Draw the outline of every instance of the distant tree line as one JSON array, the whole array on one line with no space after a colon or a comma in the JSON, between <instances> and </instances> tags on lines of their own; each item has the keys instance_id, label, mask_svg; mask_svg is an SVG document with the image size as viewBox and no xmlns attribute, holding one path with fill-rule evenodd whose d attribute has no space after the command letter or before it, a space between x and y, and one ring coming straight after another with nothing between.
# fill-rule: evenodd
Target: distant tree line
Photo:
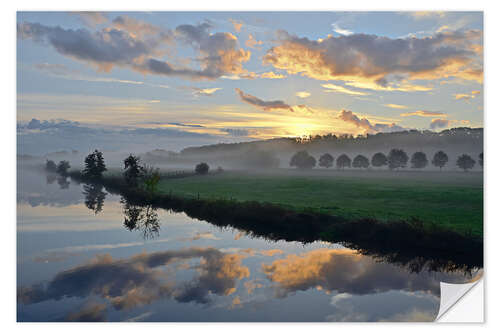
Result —
<instances>
[{"instance_id":1,"label":"distant tree line","mask_svg":"<svg viewBox=\"0 0 500 333\"><path fill-rule=\"evenodd\" d=\"M407 153L401 149L392 149L387 156L381 152L374 154L371 159L371 165L378 168L386 166L391 170L407 167L409 161L412 169L422 169L428 166L429 162L425 153L420 151L413 153L410 159ZM360 154L355 156L353 160L345 154L341 154L336 160L335 166L339 169L351 168L364 169L370 168L370 160L365 156ZM295 153L291 158L289 165L300 169L313 169L316 165L316 159L306 151L304 150ZM476 162L470 155L462 154L457 158L456 165L465 171L473 168ZM449 159L447 154L442 151L438 151L434 155L431 161L432 165L441 169L448 163ZM325 153L319 157L319 166L325 168L329 168L333 167L335 159L331 154ZM479 165L483 168L483 153L478 155Z\"/></svg>"},{"instance_id":2,"label":"distant tree line","mask_svg":"<svg viewBox=\"0 0 500 333\"><path fill-rule=\"evenodd\" d=\"M66 176L68 175L68 171L70 168L70 164L69 162L64 160L59 162L57 165L53 160L48 160L46 161L45 170L48 172L57 174L61 176Z\"/></svg>"}]
</instances>

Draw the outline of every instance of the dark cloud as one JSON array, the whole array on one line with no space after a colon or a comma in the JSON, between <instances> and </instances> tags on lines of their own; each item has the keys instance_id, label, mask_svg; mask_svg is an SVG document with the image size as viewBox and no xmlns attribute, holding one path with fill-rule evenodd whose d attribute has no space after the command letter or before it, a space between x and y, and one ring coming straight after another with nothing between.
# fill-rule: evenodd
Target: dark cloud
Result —
<instances>
[{"instance_id":1,"label":"dark cloud","mask_svg":"<svg viewBox=\"0 0 500 333\"><path fill-rule=\"evenodd\" d=\"M288 110L293 112L294 111L292 107L284 102L280 100L270 101L264 101L252 95L245 93L241 90L237 88L235 89L239 96L242 101L267 111L271 110L280 109Z\"/></svg>"},{"instance_id":2,"label":"dark cloud","mask_svg":"<svg viewBox=\"0 0 500 333\"><path fill-rule=\"evenodd\" d=\"M162 39L153 39L141 40L133 37L125 31L114 29L105 29L95 32L91 32L85 29L64 29L58 26L52 27L36 23L25 22L17 25L18 37L22 39L31 39L37 42L47 43L56 49L60 53L67 56L96 65L99 69L107 71L111 70L113 66L128 66L133 63L135 59L154 54Z\"/></svg>"},{"instance_id":3,"label":"dark cloud","mask_svg":"<svg viewBox=\"0 0 500 333\"><path fill-rule=\"evenodd\" d=\"M179 25L174 32L177 39L193 47L199 54L197 61L200 65L200 69L175 68L167 62L155 59L150 59L140 66L140 70L155 74L181 76L193 79L214 79L227 74L242 74L246 72L242 67L242 63L249 60L251 53L242 49L238 48L238 42L236 37L230 33L224 33L220 32L214 33L210 32L212 25L207 22L197 25L188 25L190 24Z\"/></svg>"},{"instance_id":4,"label":"dark cloud","mask_svg":"<svg viewBox=\"0 0 500 333\"><path fill-rule=\"evenodd\" d=\"M180 302L193 302L205 304L211 302L210 294L229 295L235 291L236 281L249 276L249 271L247 267L241 265L242 254L225 254L214 248L188 248L184 249L143 254L124 259L114 259L107 255L98 256L91 262L59 273L45 285L40 284L18 288L18 301L24 304L38 303L48 300L58 300L64 297L76 297L83 298L94 295L107 299L117 309L132 308L138 305L148 304L163 297L173 298ZM200 258L199 264L194 266L198 274L192 280L177 284L164 268L171 264Z\"/></svg>"},{"instance_id":5,"label":"dark cloud","mask_svg":"<svg viewBox=\"0 0 500 333\"><path fill-rule=\"evenodd\" d=\"M18 38L31 40L52 46L59 53L91 64L104 71L109 71L115 66L126 67L145 74L152 74L170 76L178 76L193 80L207 79L211 80L227 74L234 75L247 73L242 67L242 63L249 60L251 53L238 47L238 42L236 37L230 33L218 32L214 33L210 32L211 25L207 23L196 25L180 25L173 32L126 16L119 16L112 21L111 26L97 31L90 31L86 29L65 29L58 26L54 27L36 23L24 22L17 25ZM175 41L191 45L198 54L196 61L200 68L186 68L176 66L170 62L157 58L164 55L166 47L171 47Z\"/></svg>"},{"instance_id":6,"label":"dark cloud","mask_svg":"<svg viewBox=\"0 0 500 333\"><path fill-rule=\"evenodd\" d=\"M343 36L329 36L323 39L312 40L291 35L284 31L280 31L278 45L270 49L264 57L264 62L287 71L291 74L302 74L320 80L344 80L348 81L365 80L384 87L388 87L390 75L394 79L403 76L412 79L431 79L454 76L482 81L482 65L481 54L476 47L478 43L482 43L482 32L475 30L467 31L443 32L427 37L390 38L375 35L359 34L354 34Z\"/></svg>"},{"instance_id":7,"label":"dark cloud","mask_svg":"<svg viewBox=\"0 0 500 333\"><path fill-rule=\"evenodd\" d=\"M346 110L342 110L339 115L338 118L346 122L353 124L357 127L362 128L367 132L373 133L374 132L391 132L402 131L406 129L394 123L390 124L386 124L378 123L372 124L368 119L364 118L360 118L355 114L351 111Z\"/></svg>"}]
</instances>

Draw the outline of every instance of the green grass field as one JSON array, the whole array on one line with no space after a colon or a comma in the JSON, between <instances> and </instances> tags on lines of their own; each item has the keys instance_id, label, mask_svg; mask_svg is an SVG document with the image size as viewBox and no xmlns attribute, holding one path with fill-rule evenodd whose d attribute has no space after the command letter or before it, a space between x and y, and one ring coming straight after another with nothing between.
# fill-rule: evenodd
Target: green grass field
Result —
<instances>
[{"instance_id":1,"label":"green grass field","mask_svg":"<svg viewBox=\"0 0 500 333\"><path fill-rule=\"evenodd\" d=\"M283 170L276 173L257 173L227 172L202 176L195 176L177 179L162 179L159 186L160 192L186 197L197 197L211 199L220 198L241 201L254 201L267 202L284 206L297 211L311 211L352 218L372 217L381 221L396 220L408 220L414 217L426 223L432 222L451 230L466 234L483 235L483 173L414 172L408 171L386 172L370 172L313 170L308 172L302 172L295 170Z\"/></svg>"}]
</instances>

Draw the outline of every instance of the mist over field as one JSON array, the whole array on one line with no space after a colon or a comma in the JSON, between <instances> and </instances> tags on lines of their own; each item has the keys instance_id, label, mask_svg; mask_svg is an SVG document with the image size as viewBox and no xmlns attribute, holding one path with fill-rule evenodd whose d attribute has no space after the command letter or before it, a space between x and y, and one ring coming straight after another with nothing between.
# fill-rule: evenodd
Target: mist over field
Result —
<instances>
[{"instance_id":1,"label":"mist over field","mask_svg":"<svg viewBox=\"0 0 500 333\"><path fill-rule=\"evenodd\" d=\"M267 140L257 140L242 142L209 144L216 138L206 137L182 138L174 137L171 130L166 132L171 136L165 136L162 130L146 131L141 135L137 133L115 133L112 139L104 133L99 134L108 140L96 141L94 148L92 140L85 142L67 141L58 146L61 150L40 155L18 154L25 164L45 159L68 160L75 167L80 166L86 154L96 148L103 147L107 163L111 167L121 167L123 159L131 153L140 156L143 162L165 169L192 169L196 163L207 162L212 168L219 167L238 170L272 170L278 168L288 168L291 157L299 151L305 150L318 160L322 154L329 153L335 158L345 153L352 159L359 154L366 156L370 160L375 153L381 152L386 155L394 148L402 149L410 156L416 152L426 153L429 164L424 170L434 170L439 169L430 163L435 153L442 150L449 156L449 161L442 170L459 170L455 163L459 155L467 154L477 161L478 157L483 151L483 128L456 128L438 132L428 131L408 131L362 135L355 137L351 135L330 135L299 138L279 138ZM29 146L30 134L19 135L20 152L32 150L22 149L23 145ZM481 170L480 165L476 163L474 170ZM40 139L41 133L31 136ZM205 141L204 145L196 145L199 141ZM72 147L68 151L63 147Z\"/></svg>"}]
</instances>

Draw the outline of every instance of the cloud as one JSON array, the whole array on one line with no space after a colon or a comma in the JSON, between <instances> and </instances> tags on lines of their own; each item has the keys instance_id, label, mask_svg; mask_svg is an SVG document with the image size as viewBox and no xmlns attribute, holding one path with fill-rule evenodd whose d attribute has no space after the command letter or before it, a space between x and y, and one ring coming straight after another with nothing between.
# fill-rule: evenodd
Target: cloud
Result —
<instances>
[{"instance_id":1,"label":"cloud","mask_svg":"<svg viewBox=\"0 0 500 333\"><path fill-rule=\"evenodd\" d=\"M260 253L265 256L271 256L271 257L276 255L280 255L284 253L282 250L278 249L271 249L269 250L262 250Z\"/></svg>"},{"instance_id":2,"label":"cloud","mask_svg":"<svg viewBox=\"0 0 500 333\"><path fill-rule=\"evenodd\" d=\"M448 116L444 113L440 112L429 111L423 110L419 110L415 111L399 114L403 117L412 116L431 117L441 116L444 117Z\"/></svg>"},{"instance_id":3,"label":"cloud","mask_svg":"<svg viewBox=\"0 0 500 333\"><path fill-rule=\"evenodd\" d=\"M390 124L377 123L373 124L366 118L360 118L355 114L352 111L342 110L339 115L338 118L348 123L350 123L360 128L364 129L366 133L389 132L402 131L406 129L394 123Z\"/></svg>"},{"instance_id":4,"label":"cloud","mask_svg":"<svg viewBox=\"0 0 500 333\"><path fill-rule=\"evenodd\" d=\"M243 25L243 22L234 20L233 19L229 19L230 22L232 23L234 28L236 32L240 32Z\"/></svg>"},{"instance_id":5,"label":"cloud","mask_svg":"<svg viewBox=\"0 0 500 333\"><path fill-rule=\"evenodd\" d=\"M344 294L361 295L373 294L391 290L420 291L438 296L440 292L440 281L445 280L452 282L460 281L463 276L459 273L450 276L443 273L429 273L413 274L399 267L390 264L379 262L373 258L359 254L355 250L343 249L317 249L298 255L291 254L282 259L278 259L269 264L262 264L262 270L267 278L275 284L276 292L278 297L283 297L296 292L316 288L328 293L335 291L341 295L331 301L337 302L350 297Z\"/></svg>"},{"instance_id":6,"label":"cloud","mask_svg":"<svg viewBox=\"0 0 500 333\"><path fill-rule=\"evenodd\" d=\"M193 236L189 238L183 239L185 240L194 241L202 239L216 240L220 240L220 238L216 237L213 233L209 232L201 232L203 233L198 232Z\"/></svg>"},{"instance_id":7,"label":"cloud","mask_svg":"<svg viewBox=\"0 0 500 333\"><path fill-rule=\"evenodd\" d=\"M241 265L241 259L245 256L240 254L225 254L214 248L189 248L185 249L140 254L124 259L114 259L109 255L98 255L90 262L59 273L45 286L39 284L18 288L18 301L24 304L38 303L48 300L56 300L66 297L74 297L85 298L91 296L98 296L107 300L117 309L129 309L141 305L147 304L162 298L172 298L182 303L193 302L206 304L211 302L210 295L230 295L235 291L236 281L240 280L249 276L249 271L247 267ZM196 267L197 275L190 280L178 284L165 268L175 263L188 261L199 258L200 262Z\"/></svg>"},{"instance_id":8,"label":"cloud","mask_svg":"<svg viewBox=\"0 0 500 333\"><path fill-rule=\"evenodd\" d=\"M386 322L407 322L405 323L412 322L432 322L436 320L437 313L435 313L432 311L419 310L415 308L403 313L399 313L389 317L380 319L379 321Z\"/></svg>"},{"instance_id":9,"label":"cloud","mask_svg":"<svg viewBox=\"0 0 500 333\"><path fill-rule=\"evenodd\" d=\"M267 72L260 74L260 78L275 79L281 79L286 78L286 76L281 74L280 74L270 71L271 72Z\"/></svg>"},{"instance_id":10,"label":"cloud","mask_svg":"<svg viewBox=\"0 0 500 333\"><path fill-rule=\"evenodd\" d=\"M121 30L113 29L105 29L95 32L91 32L85 29L64 29L58 26L52 27L36 23L28 23L26 22L17 24L18 37L22 39L31 39L36 42L48 43L59 53L69 57L95 65L100 70L109 71L115 66L129 66L137 59L153 54L160 43L160 39L149 39L145 41L135 38L126 32Z\"/></svg>"},{"instance_id":11,"label":"cloud","mask_svg":"<svg viewBox=\"0 0 500 333\"><path fill-rule=\"evenodd\" d=\"M233 300L229 308L229 309L240 308L242 307L242 303L240 298L239 296L235 296Z\"/></svg>"},{"instance_id":12,"label":"cloud","mask_svg":"<svg viewBox=\"0 0 500 333\"><path fill-rule=\"evenodd\" d=\"M34 117L33 121L17 123L17 135L18 153L23 154L32 154L39 155L45 152L75 149L81 151L93 150L96 146L101 149L118 151L123 150L137 150L152 149L163 146L173 150L191 145L200 145L208 142L217 143L222 137L203 132L198 133L190 128L201 128L202 125L176 126L180 128L150 127L140 128L106 127L82 125L68 120L39 120ZM103 109L110 110L106 105L101 105ZM150 104L145 100L144 104Z\"/></svg>"},{"instance_id":13,"label":"cloud","mask_svg":"<svg viewBox=\"0 0 500 333\"><path fill-rule=\"evenodd\" d=\"M199 59L201 64L202 72L206 75L214 77L219 77L226 74L241 74L247 72L242 69L242 63L248 61L251 55L251 51L246 51L237 47L237 38L230 33L216 32L218 33L210 33L211 25L206 22L195 26L191 25L180 25L175 30L176 36L200 52L201 57Z\"/></svg>"},{"instance_id":14,"label":"cloud","mask_svg":"<svg viewBox=\"0 0 500 333\"><path fill-rule=\"evenodd\" d=\"M264 43L261 41L256 40L252 34L249 34L247 41L245 43L246 46L250 48L260 49L260 47L258 47Z\"/></svg>"},{"instance_id":15,"label":"cloud","mask_svg":"<svg viewBox=\"0 0 500 333\"><path fill-rule=\"evenodd\" d=\"M138 20L128 16L123 15L117 17L112 21L112 25L115 29L122 30L126 31L130 33L135 37L143 38L149 35L153 36L159 34L164 34L164 40L166 41L171 39L170 32L163 31L163 29L158 26L153 25L149 23Z\"/></svg>"},{"instance_id":16,"label":"cloud","mask_svg":"<svg viewBox=\"0 0 500 333\"><path fill-rule=\"evenodd\" d=\"M412 11L414 12L410 12L404 13L418 20L422 19L435 18L443 18L446 16L446 12L440 11Z\"/></svg>"},{"instance_id":17,"label":"cloud","mask_svg":"<svg viewBox=\"0 0 500 333\"><path fill-rule=\"evenodd\" d=\"M312 94L306 91L299 91L298 93L297 91L295 95L300 98L306 98L310 96Z\"/></svg>"},{"instance_id":18,"label":"cloud","mask_svg":"<svg viewBox=\"0 0 500 333\"><path fill-rule=\"evenodd\" d=\"M408 106L396 104L385 104L383 105L390 108L399 109L407 109L408 107Z\"/></svg>"},{"instance_id":19,"label":"cloud","mask_svg":"<svg viewBox=\"0 0 500 333\"><path fill-rule=\"evenodd\" d=\"M451 126L452 122L451 120L443 119L433 119L430 124L430 128L432 129L443 128L450 126Z\"/></svg>"},{"instance_id":20,"label":"cloud","mask_svg":"<svg viewBox=\"0 0 500 333\"><path fill-rule=\"evenodd\" d=\"M196 124L188 124L173 122L167 124L172 125L182 127L201 128L204 128L204 126Z\"/></svg>"},{"instance_id":21,"label":"cloud","mask_svg":"<svg viewBox=\"0 0 500 333\"><path fill-rule=\"evenodd\" d=\"M366 89L378 91L391 91L414 92L425 92L430 91L434 88L428 85L426 86L412 83L406 80L399 76L395 76L389 75L388 78L379 79L373 82L367 81L345 81L345 85L353 87L362 89ZM390 83L389 80L393 80Z\"/></svg>"},{"instance_id":22,"label":"cloud","mask_svg":"<svg viewBox=\"0 0 500 333\"><path fill-rule=\"evenodd\" d=\"M24 128L30 130L41 130L67 128L71 128L79 126L79 124L80 123L67 120L49 120L51 121L45 120L41 121L35 118L32 119L32 120L25 125L20 124L17 128Z\"/></svg>"},{"instance_id":23,"label":"cloud","mask_svg":"<svg viewBox=\"0 0 500 333\"><path fill-rule=\"evenodd\" d=\"M69 313L64 319L65 321L76 322L102 322L106 321L105 314L106 308L106 304L99 304L91 302L86 304L77 312L73 313Z\"/></svg>"},{"instance_id":24,"label":"cloud","mask_svg":"<svg viewBox=\"0 0 500 333\"><path fill-rule=\"evenodd\" d=\"M256 282L260 280L256 279L255 280L251 280L244 282L244 286L246 289L248 294L252 294L256 289L263 288L264 286L262 283Z\"/></svg>"},{"instance_id":25,"label":"cloud","mask_svg":"<svg viewBox=\"0 0 500 333\"><path fill-rule=\"evenodd\" d=\"M432 36L420 38L412 37L394 39L375 35L357 34L334 36L330 35L323 39L311 40L305 37L300 38L283 31L279 32L277 45L268 50L263 59L264 63L272 65L276 68L285 70L290 74L299 74L316 79L325 81L330 80L359 81L377 84L381 86L388 85L393 75L402 76L406 79L434 79L452 76L482 82L482 60L479 54L471 48L472 44L482 43L482 32L477 30L451 31L437 33Z\"/></svg>"},{"instance_id":26,"label":"cloud","mask_svg":"<svg viewBox=\"0 0 500 333\"><path fill-rule=\"evenodd\" d=\"M183 77L192 80L212 80L225 75L235 75L247 73L242 67L242 63L250 60L251 52L238 48L237 38L233 34L221 32L210 33L211 26L208 22L197 25L180 25L173 31L164 30L152 25L124 16L120 16L112 21L112 26L93 32L86 29L64 29L58 26L53 27L35 23L24 22L17 25L18 38L31 40L52 46L58 53L90 64L99 70L109 72L116 66L128 68L144 74L148 74ZM190 45L197 53L196 63L200 64L198 68L178 67L169 62L156 58L165 55L167 47L171 47L174 42Z\"/></svg>"},{"instance_id":27,"label":"cloud","mask_svg":"<svg viewBox=\"0 0 500 333\"><path fill-rule=\"evenodd\" d=\"M465 93L459 94L455 94L455 99L458 100L462 100L469 101L472 99L473 99L481 93L481 91L475 90L476 91L471 91L471 93L469 94L463 94Z\"/></svg>"},{"instance_id":28,"label":"cloud","mask_svg":"<svg viewBox=\"0 0 500 333\"><path fill-rule=\"evenodd\" d=\"M108 18L107 15L101 12L82 11L80 12L69 12L70 15L74 15L78 17L82 23L88 27L93 28L97 26L98 25L103 24L108 22Z\"/></svg>"},{"instance_id":29,"label":"cloud","mask_svg":"<svg viewBox=\"0 0 500 333\"><path fill-rule=\"evenodd\" d=\"M348 89L342 86L337 85L329 83L327 84L322 84L322 87L328 89L323 91L328 92L334 92L360 96L368 95L368 93L361 92Z\"/></svg>"},{"instance_id":30,"label":"cloud","mask_svg":"<svg viewBox=\"0 0 500 333\"><path fill-rule=\"evenodd\" d=\"M352 31L345 29L340 28L338 24L336 23L332 23L332 30L340 35L347 36L352 35L353 33Z\"/></svg>"},{"instance_id":31,"label":"cloud","mask_svg":"<svg viewBox=\"0 0 500 333\"><path fill-rule=\"evenodd\" d=\"M150 84L141 81L127 80L120 79L111 77L101 77L89 76L82 74L77 70L73 70L62 64L56 64L43 63L39 64L35 64L34 66L37 70L45 73L51 76L64 79L71 80L83 81L94 82L100 82L117 83L137 85L146 85L165 88L165 86Z\"/></svg>"},{"instance_id":32,"label":"cloud","mask_svg":"<svg viewBox=\"0 0 500 333\"><path fill-rule=\"evenodd\" d=\"M292 107L284 102L280 100L270 101L264 101L252 95L244 93L241 89L235 88L235 89L239 96L242 101L262 109L268 111L279 109L288 110L293 112L294 111Z\"/></svg>"},{"instance_id":33,"label":"cloud","mask_svg":"<svg viewBox=\"0 0 500 333\"><path fill-rule=\"evenodd\" d=\"M217 91L223 89L221 88L198 88L194 87L192 88L193 90L195 95L204 96L211 96Z\"/></svg>"}]
</instances>

